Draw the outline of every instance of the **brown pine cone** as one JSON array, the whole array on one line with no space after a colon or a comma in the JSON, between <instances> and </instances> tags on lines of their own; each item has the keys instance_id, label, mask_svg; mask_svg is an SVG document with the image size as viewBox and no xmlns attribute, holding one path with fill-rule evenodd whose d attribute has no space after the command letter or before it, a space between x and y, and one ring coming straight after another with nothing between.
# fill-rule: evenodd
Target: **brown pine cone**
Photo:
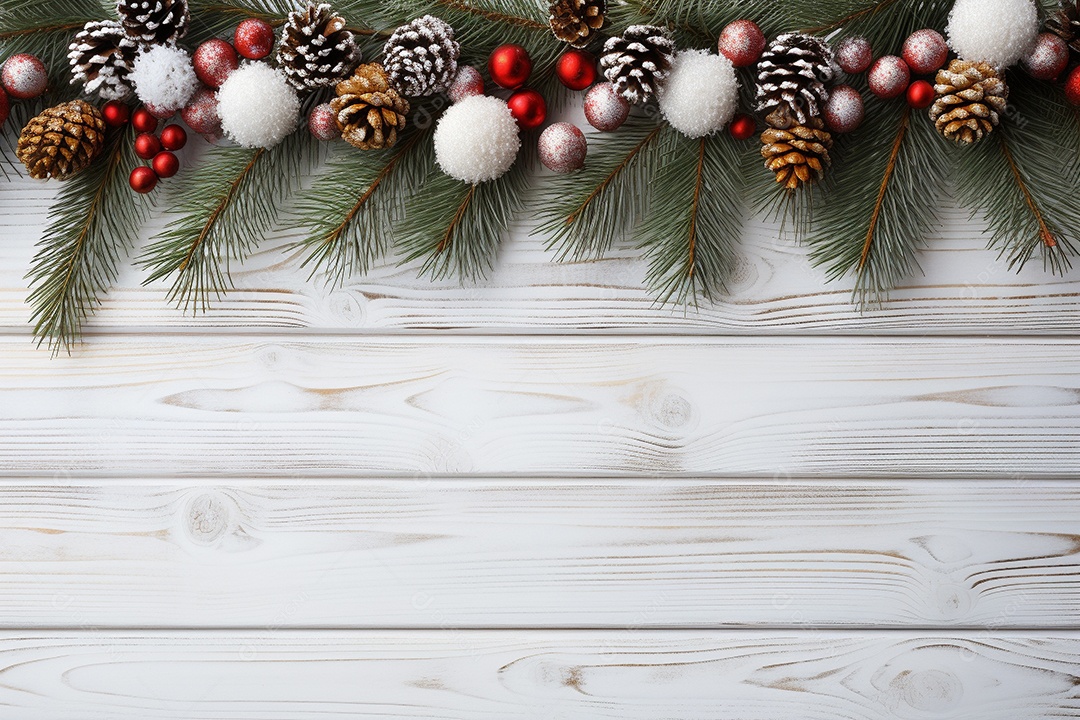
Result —
<instances>
[{"instance_id":1,"label":"brown pine cone","mask_svg":"<svg viewBox=\"0 0 1080 720\"><path fill-rule=\"evenodd\" d=\"M277 54L279 64L289 83L299 91L313 91L321 87L328 87L348 77L360 60L360 51L356 44L353 33L346 29L346 22L326 3L311 3L304 9L290 13L285 23Z\"/></svg>"},{"instance_id":2,"label":"brown pine cone","mask_svg":"<svg viewBox=\"0 0 1080 720\"><path fill-rule=\"evenodd\" d=\"M794 125L788 129L770 128L763 132L761 138L763 145L761 152L766 161L766 167L775 173L777 182L784 185L789 190L795 190L801 185L815 182L824 176L825 169L831 162L829 152L832 146L832 139L821 120L816 118L810 120L808 125Z\"/></svg>"},{"instance_id":3,"label":"brown pine cone","mask_svg":"<svg viewBox=\"0 0 1080 720\"><path fill-rule=\"evenodd\" d=\"M1074 53L1080 54L1080 0L1065 0L1060 9L1047 20L1046 26L1047 30L1054 33L1060 37L1067 43Z\"/></svg>"},{"instance_id":4,"label":"brown pine cone","mask_svg":"<svg viewBox=\"0 0 1080 720\"><path fill-rule=\"evenodd\" d=\"M409 102L391 87L386 71L377 63L359 65L352 77L336 85L336 96L330 102L343 138L348 142L361 150L390 148L396 143L399 132L404 129L410 107Z\"/></svg>"},{"instance_id":5,"label":"brown pine cone","mask_svg":"<svg viewBox=\"0 0 1080 720\"><path fill-rule=\"evenodd\" d=\"M130 94L131 90L128 80L139 46L137 41L126 33L118 21L89 21L76 35L69 47L68 57L72 73L72 84L81 83L87 95L98 94L102 99L109 100L121 99Z\"/></svg>"},{"instance_id":6,"label":"brown pine cone","mask_svg":"<svg viewBox=\"0 0 1080 720\"><path fill-rule=\"evenodd\" d=\"M975 143L991 132L1000 123L1000 114L1005 112L1007 107L1008 87L995 68L987 63L957 60L952 61L947 69L940 70L937 75L935 89L937 97L930 109L930 117L939 132L948 139L968 144Z\"/></svg>"},{"instance_id":7,"label":"brown pine cone","mask_svg":"<svg viewBox=\"0 0 1080 720\"><path fill-rule=\"evenodd\" d=\"M82 100L74 100L48 109L29 121L22 131L17 146L17 156L23 162L32 178L39 179L53 178L61 180L68 179L89 166L103 148L106 134L106 124L99 110Z\"/></svg>"},{"instance_id":8,"label":"brown pine cone","mask_svg":"<svg viewBox=\"0 0 1080 720\"><path fill-rule=\"evenodd\" d=\"M594 32L600 29L604 24L606 8L605 0L554 0L549 7L549 23L555 37L575 47L585 47L594 36Z\"/></svg>"},{"instance_id":9,"label":"brown pine cone","mask_svg":"<svg viewBox=\"0 0 1080 720\"><path fill-rule=\"evenodd\" d=\"M147 44L163 44L172 43L184 37L189 27L190 17L187 0L117 0L117 13L126 32L135 39Z\"/></svg>"}]
</instances>

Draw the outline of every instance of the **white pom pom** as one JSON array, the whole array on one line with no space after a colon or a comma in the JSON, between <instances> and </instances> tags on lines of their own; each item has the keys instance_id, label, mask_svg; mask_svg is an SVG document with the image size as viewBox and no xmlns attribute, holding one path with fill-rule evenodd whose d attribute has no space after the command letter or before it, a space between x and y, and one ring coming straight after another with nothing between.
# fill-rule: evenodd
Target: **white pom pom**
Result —
<instances>
[{"instance_id":1,"label":"white pom pom","mask_svg":"<svg viewBox=\"0 0 1080 720\"><path fill-rule=\"evenodd\" d=\"M732 63L725 57L702 50L690 50L677 53L673 61L670 72L662 88L659 103L664 116L672 127L691 138L699 138L721 130L732 118L737 107L739 86Z\"/></svg>"},{"instance_id":2,"label":"white pom pom","mask_svg":"<svg viewBox=\"0 0 1080 720\"><path fill-rule=\"evenodd\" d=\"M1033 46L1037 37L1039 22L1036 8L1032 0L956 0L951 13L947 29L949 45L963 60L974 62L986 62L1000 68L1011 66Z\"/></svg>"},{"instance_id":3,"label":"white pom pom","mask_svg":"<svg viewBox=\"0 0 1080 720\"><path fill-rule=\"evenodd\" d=\"M434 135L434 142L437 161L447 175L469 183L478 183L495 179L504 174L513 165L521 144L517 124L505 101L491 96L473 96L464 99L448 108L439 122Z\"/></svg>"},{"instance_id":4,"label":"white pom pom","mask_svg":"<svg viewBox=\"0 0 1080 720\"><path fill-rule=\"evenodd\" d=\"M141 51L134 61L129 77L138 97L144 104L165 110L178 110L186 104L198 87L198 81L190 55L183 49L170 45L151 45Z\"/></svg>"},{"instance_id":5,"label":"white pom pom","mask_svg":"<svg viewBox=\"0 0 1080 720\"><path fill-rule=\"evenodd\" d=\"M232 72L218 90L218 112L224 134L240 145L253 148L270 148L278 144L297 127L300 121L300 101L295 91L289 84L281 72L264 63L258 62L247 64Z\"/></svg>"}]
</instances>

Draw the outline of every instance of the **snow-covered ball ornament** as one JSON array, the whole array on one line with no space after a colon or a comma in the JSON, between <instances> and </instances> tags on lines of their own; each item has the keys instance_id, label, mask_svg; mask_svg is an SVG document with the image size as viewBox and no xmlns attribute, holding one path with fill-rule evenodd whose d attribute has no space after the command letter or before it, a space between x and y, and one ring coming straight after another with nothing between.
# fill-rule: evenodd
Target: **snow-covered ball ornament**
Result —
<instances>
[{"instance_id":1,"label":"snow-covered ball ornament","mask_svg":"<svg viewBox=\"0 0 1080 720\"><path fill-rule=\"evenodd\" d=\"M281 72L262 62L255 62L247 64L232 72L218 91L218 112L224 134L240 145L252 148L271 148L279 143L297 127L300 121L300 101L295 91Z\"/></svg>"},{"instance_id":2,"label":"snow-covered ball ornament","mask_svg":"<svg viewBox=\"0 0 1080 720\"><path fill-rule=\"evenodd\" d=\"M737 108L739 87L732 62L725 57L711 54L703 50L689 50L677 53L672 62L670 72L661 90L659 104L664 117L672 127L690 138L699 138L721 130L732 118Z\"/></svg>"},{"instance_id":3,"label":"snow-covered ball ornament","mask_svg":"<svg viewBox=\"0 0 1080 720\"><path fill-rule=\"evenodd\" d=\"M191 55L175 45L148 45L136 56L129 78L139 99L147 106L152 106L170 114L174 113L184 107L199 86Z\"/></svg>"},{"instance_id":4,"label":"snow-covered ball ornament","mask_svg":"<svg viewBox=\"0 0 1080 720\"><path fill-rule=\"evenodd\" d=\"M948 58L948 47L944 38L935 30L927 28L912 33L904 42L901 54L913 73L923 75L934 73L944 65Z\"/></svg>"},{"instance_id":5,"label":"snow-covered ball ornament","mask_svg":"<svg viewBox=\"0 0 1080 720\"><path fill-rule=\"evenodd\" d=\"M1023 67L1033 78L1041 80L1056 80L1069 64L1070 56L1070 50L1068 44L1058 35L1049 32L1040 34L1034 46L1021 60Z\"/></svg>"},{"instance_id":6,"label":"snow-covered ball ornament","mask_svg":"<svg viewBox=\"0 0 1080 720\"><path fill-rule=\"evenodd\" d=\"M214 136L220 133L221 123L218 108L217 94L213 89L205 86L198 89L181 112L181 116L185 123L194 131L204 136Z\"/></svg>"},{"instance_id":7,"label":"snow-covered ball ornament","mask_svg":"<svg viewBox=\"0 0 1080 720\"><path fill-rule=\"evenodd\" d=\"M879 98L887 100L898 97L904 93L910 83L910 69L902 57L889 55L880 58L873 63L868 74L868 82L871 92Z\"/></svg>"},{"instance_id":8,"label":"snow-covered ball ornament","mask_svg":"<svg viewBox=\"0 0 1080 720\"><path fill-rule=\"evenodd\" d=\"M586 94L584 102L584 113L589 124L596 129L605 132L612 132L619 128L626 120L630 111L630 104L621 94L616 91L612 83L605 82L594 85Z\"/></svg>"},{"instance_id":9,"label":"snow-covered ball ornament","mask_svg":"<svg viewBox=\"0 0 1080 720\"><path fill-rule=\"evenodd\" d=\"M329 103L324 103L312 108L308 118L308 128L313 137L321 141L327 142L341 139L342 135L341 129L338 125L335 112Z\"/></svg>"},{"instance_id":10,"label":"snow-covered ball ornament","mask_svg":"<svg viewBox=\"0 0 1080 720\"><path fill-rule=\"evenodd\" d=\"M556 173L568 173L583 168L587 152L587 141L581 130L571 123L565 122L559 122L551 125L543 131L538 141L538 150L539 158L545 167Z\"/></svg>"},{"instance_id":11,"label":"snow-covered ball ornament","mask_svg":"<svg viewBox=\"0 0 1080 720\"><path fill-rule=\"evenodd\" d=\"M434 136L436 158L443 172L456 179L473 184L496 179L508 171L516 159L521 143L517 124L506 102L496 97L478 95L466 98L448 108L439 121Z\"/></svg>"},{"instance_id":12,"label":"snow-covered ball ornament","mask_svg":"<svg viewBox=\"0 0 1080 720\"><path fill-rule=\"evenodd\" d=\"M485 90L483 77L475 67L468 65L461 65L453 82L447 91L450 101L456 103L468 97L484 94Z\"/></svg>"},{"instance_id":13,"label":"snow-covered ball ornament","mask_svg":"<svg viewBox=\"0 0 1080 720\"><path fill-rule=\"evenodd\" d=\"M1037 10L1033 0L956 0L950 15L947 30L949 46L964 60L974 62L986 62L1000 68L1009 67L1018 61L1034 44L1037 36L1039 23Z\"/></svg>"},{"instance_id":14,"label":"snow-covered ball ornament","mask_svg":"<svg viewBox=\"0 0 1080 720\"><path fill-rule=\"evenodd\" d=\"M857 129L864 119L865 111L863 99L859 91L848 85L838 85L832 89L824 110L824 117L827 125L832 132L839 134L849 133Z\"/></svg>"},{"instance_id":15,"label":"snow-covered ball ornament","mask_svg":"<svg viewBox=\"0 0 1080 720\"><path fill-rule=\"evenodd\" d=\"M837 63L844 72L850 74L857 74L866 71L873 61L872 46L865 37L854 36L843 39L836 48L835 55Z\"/></svg>"}]
</instances>

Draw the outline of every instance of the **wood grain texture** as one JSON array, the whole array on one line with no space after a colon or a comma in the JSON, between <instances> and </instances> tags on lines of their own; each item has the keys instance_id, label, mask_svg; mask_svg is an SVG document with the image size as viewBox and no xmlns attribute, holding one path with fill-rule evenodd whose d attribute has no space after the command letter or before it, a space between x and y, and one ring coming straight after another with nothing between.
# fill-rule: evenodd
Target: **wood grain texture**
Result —
<instances>
[{"instance_id":1,"label":"wood grain texture","mask_svg":"<svg viewBox=\"0 0 1080 720\"><path fill-rule=\"evenodd\" d=\"M251 481L224 484L207 480L184 485L98 481L82 484L3 483L0 490L0 623L4 627L340 627L513 628L725 626L814 627L1076 627L1080 622L1079 486L1075 482L867 481L838 482L564 481L515 480L410 482L401 480L282 483Z\"/></svg>"},{"instance_id":2,"label":"wood grain texture","mask_svg":"<svg viewBox=\"0 0 1080 720\"><path fill-rule=\"evenodd\" d=\"M832 477L962 475L1075 477L1080 470L1080 340L943 340L801 339L639 339L495 338L414 339L325 337L305 340L157 336L113 338L92 342L74 357L50 361L23 338L0 338L0 463L7 474L99 473L147 476L209 475L320 476L331 474L419 477L431 475L635 476Z\"/></svg>"},{"instance_id":3,"label":"wood grain texture","mask_svg":"<svg viewBox=\"0 0 1080 720\"><path fill-rule=\"evenodd\" d=\"M924 717L963 720L1052 720L1080 717L1080 637L1075 633L1004 633L967 637L939 633L613 632L292 632L269 628L251 633L5 633L0 636L0 718L15 720L113 720L154 718L164 720L321 720L325 718L507 719L585 718L699 720L776 720L916 720Z\"/></svg>"},{"instance_id":4,"label":"wood grain texture","mask_svg":"<svg viewBox=\"0 0 1080 720\"><path fill-rule=\"evenodd\" d=\"M726 300L687 309L657 305L643 286L647 266L631 246L623 246L603 262L555 263L542 238L532 236L524 226L506 244L490 280L464 288L452 281L435 282L417 278L416 266L400 267L389 261L343 288L332 289L300 267L300 256L285 249L297 238L279 233L234 273L236 289L207 314L192 318L166 304L166 282L143 287L144 274L128 268L88 328L88 332L202 329L325 330L360 334L405 332L528 333L793 334L1035 334L1075 332L1080 325L1080 270L1061 278L1045 273L1037 261L1018 275L985 246L982 223L969 221L962 210L947 211L944 231L930 239L921 260L927 274L896 290L882 308L861 313L850 304L852 280L827 284L824 274L810 265L805 251L780 234L776 225L756 220L747 226L741 259ZM29 333L25 275L55 187L23 181L0 185L0 333ZM147 236L164 221L149 224Z\"/></svg>"}]
</instances>

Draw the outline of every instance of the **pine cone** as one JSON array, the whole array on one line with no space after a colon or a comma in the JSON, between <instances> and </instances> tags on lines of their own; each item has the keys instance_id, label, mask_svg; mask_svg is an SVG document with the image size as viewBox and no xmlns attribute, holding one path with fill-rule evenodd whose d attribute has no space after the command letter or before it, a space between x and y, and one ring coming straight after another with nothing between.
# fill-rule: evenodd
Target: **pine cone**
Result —
<instances>
[{"instance_id":1,"label":"pine cone","mask_svg":"<svg viewBox=\"0 0 1080 720\"><path fill-rule=\"evenodd\" d=\"M575 47L584 47L594 36L594 32L603 26L606 9L605 0L554 0L549 7L549 24L556 38Z\"/></svg>"},{"instance_id":2,"label":"pine cone","mask_svg":"<svg viewBox=\"0 0 1080 720\"><path fill-rule=\"evenodd\" d=\"M89 21L76 35L69 47L68 57L72 72L72 84L81 83L87 95L98 94L103 100L114 100L126 97L131 91L128 76L139 47L138 42L127 34L120 23L115 21Z\"/></svg>"},{"instance_id":3,"label":"pine cone","mask_svg":"<svg viewBox=\"0 0 1080 720\"><path fill-rule=\"evenodd\" d=\"M385 43L383 64L394 88L403 95L410 96L432 95L448 89L456 77L460 45L454 39L454 30L447 22L430 15L426 15L398 28Z\"/></svg>"},{"instance_id":4,"label":"pine cone","mask_svg":"<svg viewBox=\"0 0 1080 720\"><path fill-rule=\"evenodd\" d=\"M795 125L789 128L770 128L764 131L761 137L763 145L761 152L766 161L766 167L774 172L778 183L782 184L789 190L795 190L802 184L809 184L821 179L824 175L825 169L831 162L829 152L832 146L832 139L830 133L824 129L824 124L820 119L814 118L806 125Z\"/></svg>"},{"instance_id":5,"label":"pine cone","mask_svg":"<svg viewBox=\"0 0 1080 720\"><path fill-rule=\"evenodd\" d=\"M988 63L957 60L952 61L947 69L940 70L937 75L935 89L937 97L930 110L930 117L943 136L954 141L969 144L979 141L1000 123L999 115L1007 109L1008 87L995 68Z\"/></svg>"},{"instance_id":6,"label":"pine cone","mask_svg":"<svg viewBox=\"0 0 1080 720\"><path fill-rule=\"evenodd\" d=\"M1061 8L1049 18L1046 24L1047 30L1054 33L1063 39L1070 47L1074 53L1080 54L1080 0L1065 0Z\"/></svg>"},{"instance_id":7,"label":"pine cone","mask_svg":"<svg viewBox=\"0 0 1080 720\"><path fill-rule=\"evenodd\" d=\"M820 117L829 94L825 84L834 78L836 71L831 50L825 42L809 35L791 33L778 36L764 52L758 63L756 90L757 110L766 115L766 121L771 127L783 129L799 125L808 125L811 119Z\"/></svg>"},{"instance_id":8,"label":"pine cone","mask_svg":"<svg viewBox=\"0 0 1080 720\"><path fill-rule=\"evenodd\" d=\"M105 141L106 124L99 110L82 100L74 100L45 110L31 120L23 129L17 145L17 155L27 168L31 177L37 179L53 178L64 180L87 168L102 149Z\"/></svg>"},{"instance_id":9,"label":"pine cone","mask_svg":"<svg viewBox=\"0 0 1080 720\"><path fill-rule=\"evenodd\" d=\"M361 150L390 148L396 143L399 131L403 130L410 107L409 102L390 86L388 75L378 63L359 65L353 76L337 85L336 96L330 103L343 137L348 142Z\"/></svg>"},{"instance_id":10,"label":"pine cone","mask_svg":"<svg viewBox=\"0 0 1080 720\"><path fill-rule=\"evenodd\" d=\"M667 29L646 25L635 25L627 28L622 36L609 38L605 44L601 64L607 79L624 99L633 104L643 103L656 96L659 88L667 77L675 50L675 46Z\"/></svg>"},{"instance_id":11,"label":"pine cone","mask_svg":"<svg viewBox=\"0 0 1080 720\"><path fill-rule=\"evenodd\" d=\"M286 21L277 53L278 62L289 83L299 91L313 91L321 87L328 87L348 77L359 62L361 53L357 46L352 32L346 29L346 21L338 16L328 3L309 4L306 9L290 13Z\"/></svg>"},{"instance_id":12,"label":"pine cone","mask_svg":"<svg viewBox=\"0 0 1080 720\"><path fill-rule=\"evenodd\" d=\"M187 0L118 0L117 11L125 31L134 38L146 44L162 44L175 42L183 37L187 32L190 19Z\"/></svg>"}]
</instances>

